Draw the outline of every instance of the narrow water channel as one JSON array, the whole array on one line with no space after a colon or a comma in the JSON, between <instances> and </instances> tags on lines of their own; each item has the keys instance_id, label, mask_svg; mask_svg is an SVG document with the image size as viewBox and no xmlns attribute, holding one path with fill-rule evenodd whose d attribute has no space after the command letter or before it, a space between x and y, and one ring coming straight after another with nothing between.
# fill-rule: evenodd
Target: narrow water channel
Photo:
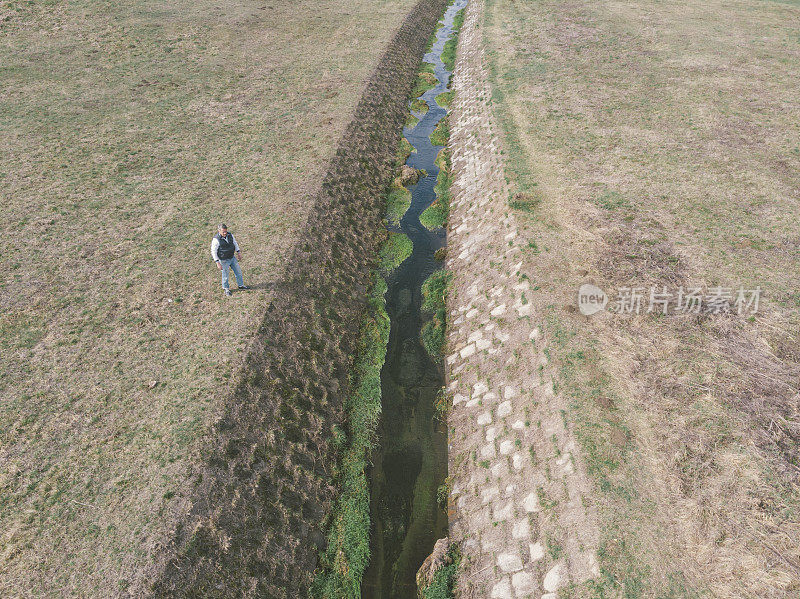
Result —
<instances>
[{"instance_id":1,"label":"narrow water channel","mask_svg":"<svg viewBox=\"0 0 800 599\"><path fill-rule=\"evenodd\" d=\"M382 397L382 417L379 447L372 456L373 466L370 473L372 525L370 565L363 579L361 599L414 599L417 595L415 576L418 569L432 550L436 540L447 535L447 514L437 503L437 490L447 477L447 438L445 425L436 418L434 403L443 383L443 368L430 358L420 342L420 331L423 324L421 286L431 273L442 265L434 259L434 252L446 244L445 231L431 232L420 224L419 216L435 199L434 188L438 173L435 159L442 146L433 146L429 138L438 123L448 112L435 101L437 95L448 90L450 74L440 58L444 45L451 35L454 15L466 5L467 0L456 0L445 13L434 44L423 60L433 65L438 84L422 96L429 109L414 127L405 129L403 134L415 149L406 162L409 166L426 171L427 175L410 188L413 202L399 222L399 229L413 241L413 254L389 276L386 298L391 330L386 359L381 375Z\"/></svg>"}]
</instances>

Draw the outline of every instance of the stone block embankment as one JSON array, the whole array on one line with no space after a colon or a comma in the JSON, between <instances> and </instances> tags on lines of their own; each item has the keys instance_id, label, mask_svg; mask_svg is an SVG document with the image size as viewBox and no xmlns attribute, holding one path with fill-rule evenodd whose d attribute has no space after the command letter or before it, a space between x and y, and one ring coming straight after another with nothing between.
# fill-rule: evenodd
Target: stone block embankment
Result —
<instances>
[{"instance_id":1,"label":"stone block embankment","mask_svg":"<svg viewBox=\"0 0 800 599\"><path fill-rule=\"evenodd\" d=\"M548 335L530 300L536 292L531 282L535 266L527 262L518 242L518 224L508 202L510 192L505 179L501 141L491 107L491 91L482 43L484 0L470 0L458 43L450 142L454 175L448 237L448 267L453 274L449 303L446 368L448 397L452 404L448 414L451 488L450 539L461 547L462 559L456 588L461 599L556 598L556 592L566 584L583 582L597 573L595 554L598 533L592 518L590 487L573 437L563 417L566 401L553 386L556 375L548 360Z\"/></svg>"}]
</instances>

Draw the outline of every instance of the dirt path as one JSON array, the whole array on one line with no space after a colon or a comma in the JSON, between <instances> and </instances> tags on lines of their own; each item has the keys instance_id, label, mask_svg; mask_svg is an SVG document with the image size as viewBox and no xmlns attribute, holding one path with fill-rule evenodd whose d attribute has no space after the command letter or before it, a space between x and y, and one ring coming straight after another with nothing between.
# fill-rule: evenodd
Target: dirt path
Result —
<instances>
[{"instance_id":1,"label":"dirt path","mask_svg":"<svg viewBox=\"0 0 800 599\"><path fill-rule=\"evenodd\" d=\"M469 4L458 48L451 141L455 174L449 233L449 267L454 276L448 307L451 319L447 345L452 353L446 359L449 392L453 405L450 414L451 538L461 543L464 557L458 585L459 596L480 598L551 597L566 584L583 582L598 573L595 559L598 537L585 472L563 415L567 403L555 389L548 359L548 339L532 323L533 307L528 298L533 291L530 277L524 271L514 215L508 212L508 190L493 116L480 28L485 3L475 0Z\"/></svg>"}]
</instances>

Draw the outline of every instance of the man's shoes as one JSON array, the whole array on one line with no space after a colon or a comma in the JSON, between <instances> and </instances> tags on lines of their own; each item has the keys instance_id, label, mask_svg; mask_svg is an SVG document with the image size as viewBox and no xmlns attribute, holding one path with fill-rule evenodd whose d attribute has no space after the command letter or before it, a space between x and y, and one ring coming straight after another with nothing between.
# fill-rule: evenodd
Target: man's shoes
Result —
<instances>
[{"instance_id":1,"label":"man's shoes","mask_svg":"<svg viewBox=\"0 0 800 599\"><path fill-rule=\"evenodd\" d=\"M242 290L249 290L252 288L249 286L245 285L241 285L237 287L239 288L237 289Z\"/></svg>"},{"instance_id":2,"label":"man's shoes","mask_svg":"<svg viewBox=\"0 0 800 599\"><path fill-rule=\"evenodd\" d=\"M226 296L232 296L232 293L230 289L225 289L224 292Z\"/></svg>"}]
</instances>

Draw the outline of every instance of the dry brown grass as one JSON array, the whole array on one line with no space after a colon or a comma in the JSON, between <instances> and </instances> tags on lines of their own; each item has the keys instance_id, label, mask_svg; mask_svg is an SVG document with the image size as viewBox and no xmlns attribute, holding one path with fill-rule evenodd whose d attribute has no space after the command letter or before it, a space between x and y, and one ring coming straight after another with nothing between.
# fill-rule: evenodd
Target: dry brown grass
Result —
<instances>
[{"instance_id":1,"label":"dry brown grass","mask_svg":"<svg viewBox=\"0 0 800 599\"><path fill-rule=\"evenodd\" d=\"M0 3L0 198L3 204L2 267L0 391L0 594L4 596L110 596L127 588L131 572L152 561L152 553L187 503L182 488L200 436L220 413L221 401L270 298L270 286L308 208L307 203L360 95L363 80L411 5L401 0L374 2L204 2L99 4L94 2ZM243 246L245 280L257 290L225 300L207 250L217 221L225 219Z\"/></svg>"},{"instance_id":2,"label":"dry brown grass","mask_svg":"<svg viewBox=\"0 0 800 599\"><path fill-rule=\"evenodd\" d=\"M624 590L630 597L707 592L720 597L796 597L800 575L800 364L797 347L800 338L798 244L800 189L800 42L797 3L741 1L732 3L647 2L519 2L495 0L489 4L486 38L490 49L496 109L503 123L508 168L518 189L541 200L528 219L528 233L538 249L530 254L542 293L534 301L564 341L558 359L564 366L564 384L575 396L572 415L598 479L597 501L604 519L601 586ZM766 299L755 318L665 318L581 317L561 307L574 304L576 287L589 278L608 291L624 285L761 285Z\"/></svg>"}]
</instances>

